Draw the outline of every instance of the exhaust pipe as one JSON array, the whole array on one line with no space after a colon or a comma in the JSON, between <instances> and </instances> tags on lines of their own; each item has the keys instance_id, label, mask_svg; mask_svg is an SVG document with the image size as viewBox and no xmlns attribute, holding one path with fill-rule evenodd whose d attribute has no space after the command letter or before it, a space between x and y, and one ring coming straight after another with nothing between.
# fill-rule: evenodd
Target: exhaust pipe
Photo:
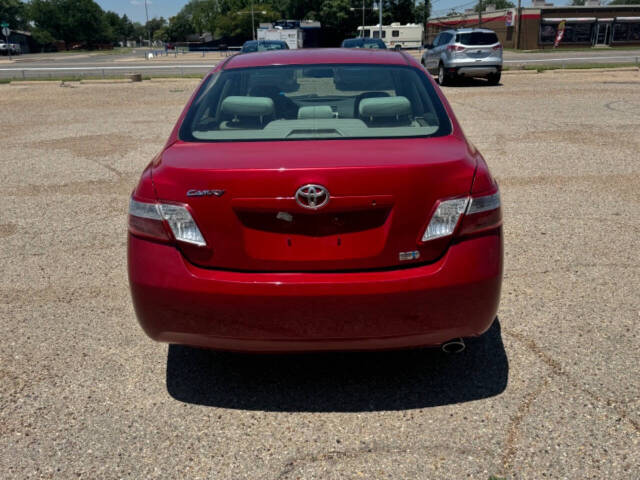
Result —
<instances>
[{"instance_id":1,"label":"exhaust pipe","mask_svg":"<svg viewBox=\"0 0 640 480\"><path fill-rule=\"evenodd\" d=\"M460 353L465 350L465 344L463 338L456 338L442 344L441 348L444 353L451 354L455 354Z\"/></svg>"}]
</instances>

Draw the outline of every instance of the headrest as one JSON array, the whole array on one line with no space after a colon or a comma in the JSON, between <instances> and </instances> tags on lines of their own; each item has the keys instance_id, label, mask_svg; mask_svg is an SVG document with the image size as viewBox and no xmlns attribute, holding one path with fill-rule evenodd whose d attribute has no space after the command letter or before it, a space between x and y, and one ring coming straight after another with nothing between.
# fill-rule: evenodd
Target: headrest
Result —
<instances>
[{"instance_id":1,"label":"headrest","mask_svg":"<svg viewBox=\"0 0 640 480\"><path fill-rule=\"evenodd\" d=\"M409 100L403 96L396 96L392 97L368 98L362 99L359 105L359 115L364 118L389 117L405 116L411 114L411 106Z\"/></svg>"},{"instance_id":2,"label":"headrest","mask_svg":"<svg viewBox=\"0 0 640 480\"><path fill-rule=\"evenodd\" d=\"M298 119L329 119L334 118L333 112L330 106L307 106L303 107L300 107L298 111Z\"/></svg>"},{"instance_id":3,"label":"headrest","mask_svg":"<svg viewBox=\"0 0 640 480\"><path fill-rule=\"evenodd\" d=\"M274 104L272 99L267 97L230 96L224 99L221 106L221 109L223 113L236 116L249 117L259 117L271 115L274 111Z\"/></svg>"}]
</instances>

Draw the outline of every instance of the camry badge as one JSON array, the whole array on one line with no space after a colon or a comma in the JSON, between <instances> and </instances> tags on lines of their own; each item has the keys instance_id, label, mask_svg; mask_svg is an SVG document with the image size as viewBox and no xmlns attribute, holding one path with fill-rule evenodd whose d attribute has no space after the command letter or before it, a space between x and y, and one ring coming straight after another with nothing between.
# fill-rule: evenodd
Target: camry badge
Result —
<instances>
[{"instance_id":1,"label":"camry badge","mask_svg":"<svg viewBox=\"0 0 640 480\"><path fill-rule=\"evenodd\" d=\"M315 210L321 208L329 202L330 196L328 190L323 186L315 184L308 184L301 187L296 191L295 196L296 202L302 207Z\"/></svg>"},{"instance_id":2,"label":"camry badge","mask_svg":"<svg viewBox=\"0 0 640 480\"><path fill-rule=\"evenodd\" d=\"M186 196L189 197L195 197L210 196L221 197L225 192L225 190L206 190L208 189L203 190L191 189L186 192Z\"/></svg>"}]
</instances>

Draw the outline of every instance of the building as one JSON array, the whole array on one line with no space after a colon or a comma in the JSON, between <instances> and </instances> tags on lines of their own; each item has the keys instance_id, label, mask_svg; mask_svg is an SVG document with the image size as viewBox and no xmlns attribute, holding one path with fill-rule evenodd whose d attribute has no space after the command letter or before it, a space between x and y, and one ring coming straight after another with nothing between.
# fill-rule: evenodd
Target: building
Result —
<instances>
[{"instance_id":1,"label":"building","mask_svg":"<svg viewBox=\"0 0 640 480\"><path fill-rule=\"evenodd\" d=\"M461 15L429 19L427 23L427 40L429 44L440 31L453 28L480 27L494 30L505 48L517 48L527 50L553 48L554 42L559 24L565 21L565 31L558 48L564 48L580 46L621 46L640 45L640 0L638 5L599 5L599 0L586 0L586 6L555 6L542 0L534 0L533 7L522 8L519 19L517 9L495 10L489 5L480 17L478 13L468 11Z\"/></svg>"}]
</instances>

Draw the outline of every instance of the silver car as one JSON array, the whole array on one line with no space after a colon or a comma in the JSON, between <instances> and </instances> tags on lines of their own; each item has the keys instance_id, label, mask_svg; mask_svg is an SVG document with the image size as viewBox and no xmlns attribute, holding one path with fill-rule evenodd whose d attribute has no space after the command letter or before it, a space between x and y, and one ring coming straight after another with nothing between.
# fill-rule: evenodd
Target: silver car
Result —
<instances>
[{"instance_id":1,"label":"silver car","mask_svg":"<svg viewBox=\"0 0 640 480\"><path fill-rule=\"evenodd\" d=\"M503 54L502 47L495 32L487 29L478 29L467 28L463 29L442 31L435 38L433 44L425 45L425 51L422 56L421 62L427 71L433 74L437 74L440 85L445 85L452 82L458 76L487 78L489 84L498 84L500 80L503 60L502 59Z\"/></svg>"}]
</instances>

